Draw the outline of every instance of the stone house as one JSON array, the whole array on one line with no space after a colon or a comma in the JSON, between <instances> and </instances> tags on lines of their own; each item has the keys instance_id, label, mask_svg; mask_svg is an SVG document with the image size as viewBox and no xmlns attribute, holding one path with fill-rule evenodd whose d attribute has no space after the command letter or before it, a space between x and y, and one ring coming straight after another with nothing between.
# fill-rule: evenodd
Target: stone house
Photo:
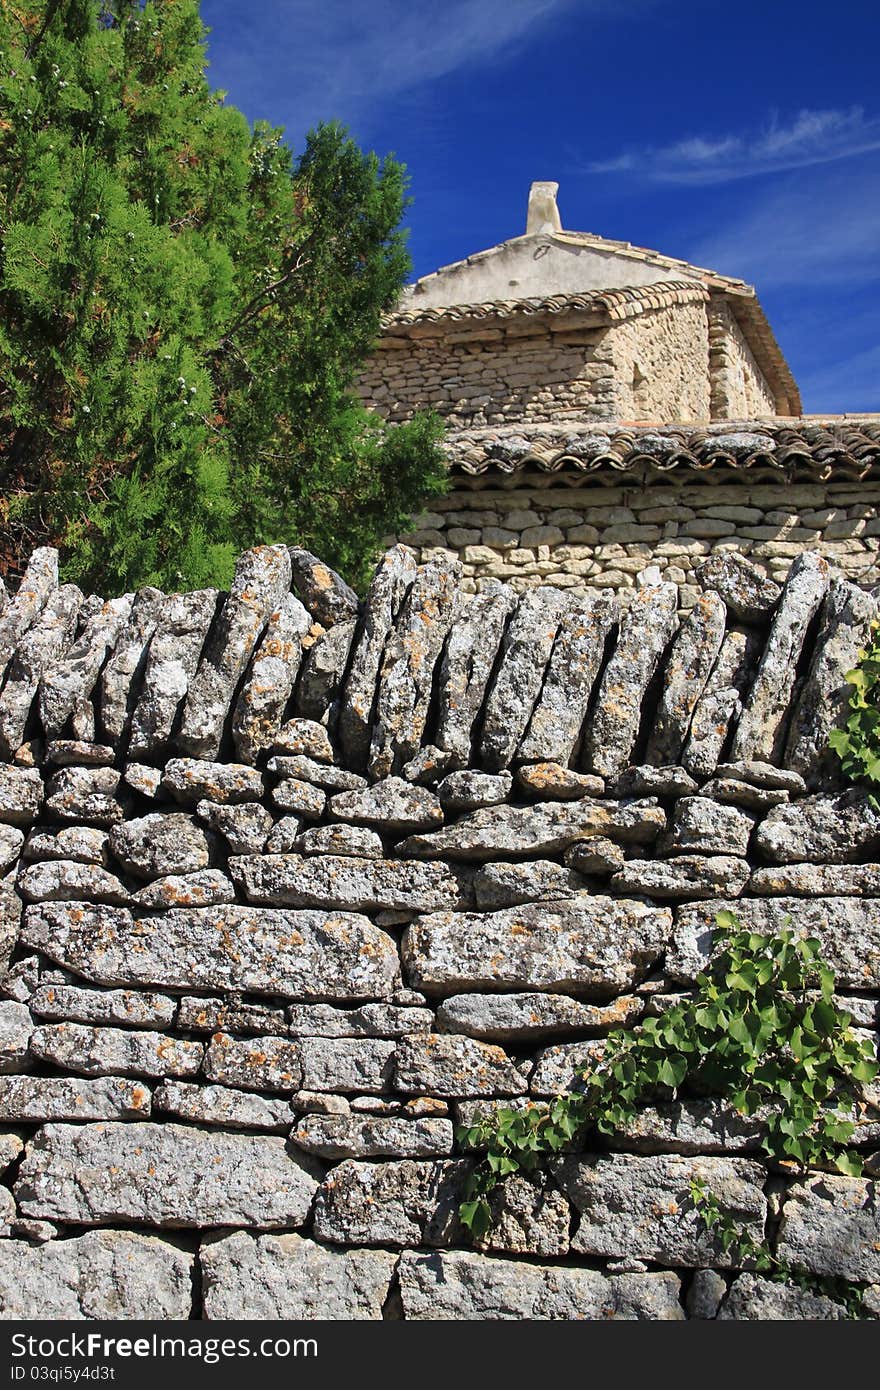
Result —
<instances>
[{"instance_id":1,"label":"stone house","mask_svg":"<svg viewBox=\"0 0 880 1390\"><path fill-rule=\"evenodd\" d=\"M752 286L652 251L561 228L554 182L531 187L525 234L430 274L408 287L397 310L386 317L380 341L359 382L364 400L391 422L431 405L445 418L452 491L404 538L426 558L440 549L459 555L469 588L488 576L505 578L518 590L541 582L580 591L597 585L625 589L649 566L680 585L683 607L694 601L694 570L710 552L733 548L747 554L775 578L784 578L794 554L817 548L860 584L880 583L880 416L803 417L797 385Z\"/></svg>"}]
</instances>

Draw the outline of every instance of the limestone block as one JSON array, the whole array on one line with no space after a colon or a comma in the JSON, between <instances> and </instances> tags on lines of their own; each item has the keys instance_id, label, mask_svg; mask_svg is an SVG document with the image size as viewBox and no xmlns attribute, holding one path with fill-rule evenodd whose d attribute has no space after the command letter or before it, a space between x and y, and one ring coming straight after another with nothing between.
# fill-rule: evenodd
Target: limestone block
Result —
<instances>
[{"instance_id":1,"label":"limestone block","mask_svg":"<svg viewBox=\"0 0 880 1390\"><path fill-rule=\"evenodd\" d=\"M396 545L383 556L374 575L364 604L360 627L352 645L347 677L341 690L339 712L339 736L346 766L356 770L365 767L370 744L372 715L377 681L386 644L406 595L415 578L417 567L413 552L404 546ZM300 707L298 713L309 714L308 709Z\"/></svg>"},{"instance_id":2,"label":"limestone block","mask_svg":"<svg viewBox=\"0 0 880 1390\"><path fill-rule=\"evenodd\" d=\"M794 1183L785 1193L777 1247L779 1255L796 1268L805 1268L817 1274L873 1283L880 1282L880 1213L877 1206L874 1180L823 1174L809 1175Z\"/></svg>"},{"instance_id":3,"label":"limestone block","mask_svg":"<svg viewBox=\"0 0 880 1390\"><path fill-rule=\"evenodd\" d=\"M104 1230L35 1246L23 1241L0 1242L0 1317L7 1320L118 1320L153 1321L188 1319L192 1303L191 1268L194 1256L157 1238L121 1231Z\"/></svg>"},{"instance_id":4,"label":"limestone block","mask_svg":"<svg viewBox=\"0 0 880 1390\"><path fill-rule=\"evenodd\" d=\"M483 707L483 723L480 744L480 761L487 771L498 772L510 765L525 732L542 687L542 681L568 601L561 590L540 586L530 590L521 598L501 640L501 659Z\"/></svg>"},{"instance_id":5,"label":"limestone block","mask_svg":"<svg viewBox=\"0 0 880 1390\"><path fill-rule=\"evenodd\" d=\"M265 631L253 656L246 679L237 698L232 719L232 733L237 757L242 763L253 764L262 750L274 745L302 661L303 641L313 624L309 612L293 594L285 594L276 610L269 616Z\"/></svg>"},{"instance_id":6,"label":"limestone block","mask_svg":"<svg viewBox=\"0 0 880 1390\"><path fill-rule=\"evenodd\" d=\"M186 696L197 670L199 661L217 606L217 593L212 590L199 590L190 593L170 595L162 599L157 613L150 612L149 644L138 697L131 718L130 755L154 755L167 749L180 705ZM119 700L131 693L127 671L119 671L116 683L119 693L113 709L119 709ZM134 660L139 663L144 651L142 642L126 662L126 667ZM102 712L106 718L106 706L102 704ZM114 717L117 724L121 715L117 713Z\"/></svg>"},{"instance_id":7,"label":"limestone block","mask_svg":"<svg viewBox=\"0 0 880 1390\"><path fill-rule=\"evenodd\" d=\"M101 1076L89 1079L52 1076L46 1077L24 1074L0 1077L0 1120L7 1123L43 1123L49 1121L75 1121L145 1119L152 1113L150 1089L141 1082L114 1076Z\"/></svg>"},{"instance_id":8,"label":"limestone block","mask_svg":"<svg viewBox=\"0 0 880 1390\"><path fill-rule=\"evenodd\" d=\"M445 864L426 862L324 855L307 857L291 854L235 858L230 861L230 870L248 901L283 906L335 908L354 911L393 910L428 912L461 905L462 895L458 880Z\"/></svg>"},{"instance_id":9,"label":"limestone block","mask_svg":"<svg viewBox=\"0 0 880 1390\"><path fill-rule=\"evenodd\" d=\"M554 762L567 766L572 758L605 648L605 644L616 616L612 590L601 590L571 605L564 613L558 629L543 685L517 756L527 762Z\"/></svg>"},{"instance_id":10,"label":"limestone block","mask_svg":"<svg viewBox=\"0 0 880 1390\"><path fill-rule=\"evenodd\" d=\"M167 1034L142 1030L138 1031L65 1022L37 1026L30 1037L30 1051L33 1056L66 1070L88 1076L111 1075L132 1075L149 1077L192 1076L199 1072L204 1054L204 1044L173 1038Z\"/></svg>"},{"instance_id":11,"label":"limestone block","mask_svg":"<svg viewBox=\"0 0 880 1390\"><path fill-rule=\"evenodd\" d=\"M434 833L412 835L398 847L398 853L408 856L480 861L503 857L550 854L599 835L628 843L650 843L666 825L665 812L651 801L619 802L585 797L570 803L537 803L528 807L487 807L464 815L454 824Z\"/></svg>"},{"instance_id":12,"label":"limestone block","mask_svg":"<svg viewBox=\"0 0 880 1390\"><path fill-rule=\"evenodd\" d=\"M178 812L166 813L155 812L114 827L109 838L109 846L113 854L126 871L141 879L150 879L172 874L192 873L206 868L209 864L211 843L204 829L193 816Z\"/></svg>"},{"instance_id":13,"label":"limestone block","mask_svg":"<svg viewBox=\"0 0 880 1390\"><path fill-rule=\"evenodd\" d=\"M208 1320L298 1321L315 1320L379 1320L388 1292L397 1257L385 1250L334 1250L291 1233L254 1237L242 1231L203 1242L199 1254L203 1280L205 1316Z\"/></svg>"},{"instance_id":14,"label":"limestone block","mask_svg":"<svg viewBox=\"0 0 880 1390\"><path fill-rule=\"evenodd\" d=\"M277 1096L262 1096L219 1085L208 1085L172 1080L163 1082L153 1094L153 1111L171 1114L180 1119L199 1124L216 1125L231 1129L254 1129L287 1133L295 1119L295 1113L288 1100Z\"/></svg>"}]
</instances>

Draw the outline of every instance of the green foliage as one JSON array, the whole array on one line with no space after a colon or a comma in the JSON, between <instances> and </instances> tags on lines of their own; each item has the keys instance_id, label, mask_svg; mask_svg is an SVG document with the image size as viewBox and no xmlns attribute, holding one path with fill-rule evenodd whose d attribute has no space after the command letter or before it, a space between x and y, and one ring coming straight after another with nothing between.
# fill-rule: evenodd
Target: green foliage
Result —
<instances>
[{"instance_id":1,"label":"green foliage","mask_svg":"<svg viewBox=\"0 0 880 1390\"><path fill-rule=\"evenodd\" d=\"M205 80L205 32L194 0L0 0L0 514L12 560L42 541L61 544L67 576L107 592L149 582L178 587L227 582L236 549L266 540L305 544L358 580L385 533L397 527L444 482L436 421L380 432L355 395L352 383L410 269L399 221L406 203L404 167L361 151L338 125L318 126L295 161L277 129L248 123Z\"/></svg>"},{"instance_id":2,"label":"green foliage","mask_svg":"<svg viewBox=\"0 0 880 1390\"><path fill-rule=\"evenodd\" d=\"M852 781L862 783L869 787L880 787L880 620L871 623L871 635L867 646L860 654L858 666L846 673L845 680L852 687L849 699L850 714L843 729L835 729L829 736L829 747L838 755L844 775ZM875 808L880 810L880 802L872 793L870 799Z\"/></svg>"},{"instance_id":3,"label":"green foliage","mask_svg":"<svg viewBox=\"0 0 880 1390\"><path fill-rule=\"evenodd\" d=\"M854 1133L853 1108L878 1070L870 1046L853 1033L850 1017L833 1003L834 975L821 956L820 942L785 928L770 936L748 933L731 912L717 916L721 949L698 979L694 994L634 1028L610 1034L598 1064L582 1067L580 1088L548 1102L517 1109L501 1107L478 1123L458 1130L459 1142L484 1154L471 1173L460 1210L461 1222L479 1239L491 1226L490 1194L509 1173L536 1170L549 1156L581 1146L588 1136L609 1136L624 1127L646 1102L676 1097L683 1088L723 1099L742 1114L760 1116L765 1155L804 1169L819 1164L856 1176L861 1170L860 1155L847 1147Z\"/></svg>"}]
</instances>

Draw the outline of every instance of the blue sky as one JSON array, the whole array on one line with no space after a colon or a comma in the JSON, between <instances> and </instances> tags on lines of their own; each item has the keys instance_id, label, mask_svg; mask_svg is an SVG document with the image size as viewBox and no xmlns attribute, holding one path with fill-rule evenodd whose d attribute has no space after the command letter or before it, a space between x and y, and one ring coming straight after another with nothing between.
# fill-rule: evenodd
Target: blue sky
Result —
<instances>
[{"instance_id":1,"label":"blue sky","mask_svg":"<svg viewBox=\"0 0 880 1390\"><path fill-rule=\"evenodd\" d=\"M414 203L407 217L415 276L524 231L528 186L533 179L556 179L563 226L632 241L753 282L801 387L806 412L880 411L880 90L877 83L880 13L876 0L840 0L835 6L810 0L513 0L202 0L202 15L211 28L209 76L248 117L283 125L294 151L318 120L341 119L364 147L394 154L408 166Z\"/></svg>"}]
</instances>

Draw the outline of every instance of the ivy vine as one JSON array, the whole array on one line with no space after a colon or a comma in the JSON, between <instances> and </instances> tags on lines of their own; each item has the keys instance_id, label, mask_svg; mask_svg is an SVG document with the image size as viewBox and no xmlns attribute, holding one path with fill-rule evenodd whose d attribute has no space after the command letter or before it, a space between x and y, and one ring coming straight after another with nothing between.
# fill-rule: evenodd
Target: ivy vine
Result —
<instances>
[{"instance_id":1,"label":"ivy vine","mask_svg":"<svg viewBox=\"0 0 880 1390\"><path fill-rule=\"evenodd\" d=\"M844 776L852 781L861 783L870 788L880 788L880 619L871 623L869 642L859 655L858 665L846 673L844 680L851 688L849 699L850 714L843 728L833 730L828 739L829 746L838 756ZM875 809L880 810L880 800L871 791L870 800Z\"/></svg>"},{"instance_id":2,"label":"ivy vine","mask_svg":"<svg viewBox=\"0 0 880 1390\"><path fill-rule=\"evenodd\" d=\"M851 1016L834 1004L835 976L821 954L821 942L799 935L787 925L771 936L747 932L733 912L717 915L716 955L697 979L695 993L635 1027L610 1033L599 1061L578 1067L579 1087L548 1102L498 1108L457 1132L460 1143L480 1155L467 1181L459 1212L462 1224L478 1239L491 1228L490 1193L510 1174L535 1171L551 1156L580 1147L589 1136L610 1136L623 1129L647 1103L676 1098L682 1089L723 1100L743 1115L761 1119L763 1154L800 1171L818 1166L858 1177L863 1160L849 1145L854 1135L856 1107L865 1104L863 1089L879 1072L870 1043L854 1034ZM692 1196L706 1228L715 1231L724 1249L746 1240L740 1252L754 1268L783 1279L796 1273L732 1224L711 1193L696 1184Z\"/></svg>"}]
</instances>

